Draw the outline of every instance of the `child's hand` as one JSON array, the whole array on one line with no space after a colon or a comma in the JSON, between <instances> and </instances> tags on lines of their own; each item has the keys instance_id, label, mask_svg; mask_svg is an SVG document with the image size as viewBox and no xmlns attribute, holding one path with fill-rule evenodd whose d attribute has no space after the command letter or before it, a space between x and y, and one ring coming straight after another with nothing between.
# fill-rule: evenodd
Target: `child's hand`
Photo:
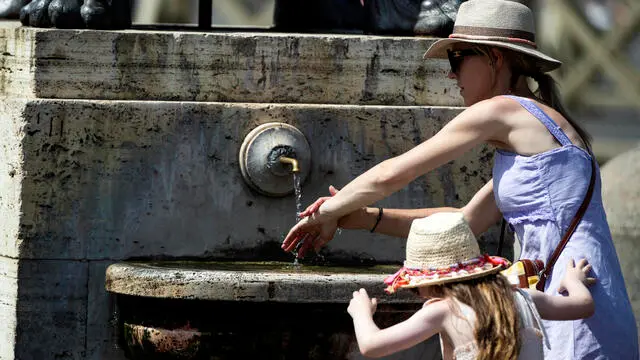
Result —
<instances>
[{"instance_id":1,"label":"child's hand","mask_svg":"<svg viewBox=\"0 0 640 360\"><path fill-rule=\"evenodd\" d=\"M596 279L592 277L587 277L592 267L588 263L586 259L581 259L576 266L573 261L575 260L571 259L567 264L565 274L560 283L558 290L561 293L567 291L567 288L571 286L571 284L581 283L586 286L590 286L596 283Z\"/></svg>"},{"instance_id":2,"label":"child's hand","mask_svg":"<svg viewBox=\"0 0 640 360\"><path fill-rule=\"evenodd\" d=\"M365 289L362 288L358 291L354 291L353 296L351 300L347 310L350 315L354 318L359 315L366 315L372 317L376 310L377 306L377 300L374 298L370 299Z\"/></svg>"}]
</instances>

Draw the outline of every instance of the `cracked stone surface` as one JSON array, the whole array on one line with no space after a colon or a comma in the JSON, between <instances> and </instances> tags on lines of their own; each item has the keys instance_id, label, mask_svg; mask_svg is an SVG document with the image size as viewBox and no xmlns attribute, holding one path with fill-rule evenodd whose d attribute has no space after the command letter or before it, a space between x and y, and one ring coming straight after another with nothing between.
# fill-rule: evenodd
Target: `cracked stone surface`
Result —
<instances>
[{"instance_id":1,"label":"cracked stone surface","mask_svg":"<svg viewBox=\"0 0 640 360\"><path fill-rule=\"evenodd\" d=\"M257 269L264 266L264 270L242 271L243 263L216 266L220 264L203 262L195 266L179 262L158 263L150 262L122 262L109 266L106 275L106 289L112 293L162 298L212 300L262 302L267 301L293 303L348 303L352 297L354 289L365 288L371 296L376 297L383 303L410 303L423 302L410 292L406 291L391 295L384 294L384 278L398 270L399 266L390 265L351 270L344 268L337 271L327 267L314 267L314 271L305 270L305 264L297 268L288 263L272 263L256 264ZM238 270L229 270L235 266ZM274 265L280 265L273 270Z\"/></svg>"},{"instance_id":2,"label":"cracked stone surface","mask_svg":"<svg viewBox=\"0 0 640 360\"><path fill-rule=\"evenodd\" d=\"M436 38L318 35L304 34L221 32L213 33L154 31L92 31L22 28L16 22L0 22L0 50L4 53L0 76L0 90L8 96L70 99L141 100L331 104L357 104L407 106L463 106L454 81L446 78L450 67L446 60L422 60L423 53Z\"/></svg>"},{"instance_id":3,"label":"cracked stone surface","mask_svg":"<svg viewBox=\"0 0 640 360\"><path fill-rule=\"evenodd\" d=\"M113 300L105 288L109 266L134 258L292 261L292 255L283 253L278 245L295 220L294 197L268 198L256 193L241 178L238 160L239 145L251 130L266 122L283 122L297 127L311 146L311 173L303 185L303 204L326 194L329 183L339 187L384 159L400 154L436 133L445 124L462 110L459 96L451 91L456 84L446 78L446 62L414 62L434 39L271 34L117 31L89 31L24 28L13 22L0 23L0 139L0 215L0 319L13 329L0 337L0 358L14 359L37 353L39 358L121 360L122 352L116 349L111 327ZM379 292L382 274L340 274L299 276L267 274L180 273L190 280L181 282L163 270L155 282L159 296L212 297L205 287L214 279L227 287L218 297L301 302L311 297L345 302L352 287L365 286ZM491 177L492 150L481 146L415 182L379 204L386 207L461 206ZM403 243L363 232L343 231L322 253L328 260L357 260L367 264L400 262L404 256ZM143 292L140 275L119 275L108 282L119 286L118 291ZM482 246L490 250L497 241L497 227L482 239Z\"/></svg>"}]
</instances>

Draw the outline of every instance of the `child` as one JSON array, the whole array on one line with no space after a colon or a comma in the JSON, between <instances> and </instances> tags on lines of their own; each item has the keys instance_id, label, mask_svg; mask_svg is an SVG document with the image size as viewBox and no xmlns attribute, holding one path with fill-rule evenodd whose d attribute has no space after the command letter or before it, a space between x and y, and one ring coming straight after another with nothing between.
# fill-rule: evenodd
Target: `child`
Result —
<instances>
[{"instance_id":1,"label":"child","mask_svg":"<svg viewBox=\"0 0 640 360\"><path fill-rule=\"evenodd\" d=\"M461 212L443 212L413 221L407 241L404 267L386 279L387 292L392 293L401 288L416 288L420 296L428 299L420 310L405 321L385 329L379 329L372 320L376 307L376 299L370 299L364 289L355 292L347 310L353 319L356 336L360 351L365 357L382 357L411 347L439 333L443 359L543 359L543 339L548 346L540 318L551 320L572 320L592 316L594 309L593 299L586 285L592 284L596 279L586 277L591 268L584 259L575 264L570 260L559 291L566 292L566 296L551 296L536 290L515 289L499 271L510 265L506 259L481 255L476 239Z\"/></svg>"}]
</instances>

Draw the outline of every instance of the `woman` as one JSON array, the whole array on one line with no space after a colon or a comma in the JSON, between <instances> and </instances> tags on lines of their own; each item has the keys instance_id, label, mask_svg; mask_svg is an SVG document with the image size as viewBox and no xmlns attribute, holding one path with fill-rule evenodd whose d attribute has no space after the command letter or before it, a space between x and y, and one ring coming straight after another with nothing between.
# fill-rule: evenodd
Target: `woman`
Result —
<instances>
[{"instance_id":1,"label":"woman","mask_svg":"<svg viewBox=\"0 0 640 360\"><path fill-rule=\"evenodd\" d=\"M503 0L471 0L461 5L452 35L433 44L425 54L425 58L449 58L452 68L448 78L456 80L467 108L431 138L403 154L382 162L355 179L329 199L319 199L287 235L282 246L285 251L292 251L303 238L302 254L311 247L318 249L332 239L339 223L343 228L364 228L391 235L407 237L412 220L452 208L405 210L373 209L365 207L399 190L420 176L456 158L477 145L487 143L496 147L492 179L460 210L475 234L479 235L504 217L514 229L521 243L521 258L548 259L563 235L585 196L591 176L591 157L587 135L564 111L556 95L553 80L545 73L561 66L560 62L536 50L533 15L527 7L516 2ZM595 191L581 222L557 261L545 287L545 293L555 295L569 259L587 258L599 282L591 289L596 307L594 316L587 319L564 322L545 321L545 325L551 344L544 356L551 359L639 359L637 330L600 196L600 176L597 172ZM538 82L538 95L534 94L527 85L528 77Z\"/></svg>"}]
</instances>

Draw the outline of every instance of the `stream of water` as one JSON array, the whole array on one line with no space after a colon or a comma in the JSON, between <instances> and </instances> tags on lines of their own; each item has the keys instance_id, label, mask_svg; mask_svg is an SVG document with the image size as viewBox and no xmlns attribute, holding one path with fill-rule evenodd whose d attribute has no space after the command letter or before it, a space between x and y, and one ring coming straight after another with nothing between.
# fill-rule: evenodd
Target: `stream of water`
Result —
<instances>
[{"instance_id":1,"label":"stream of water","mask_svg":"<svg viewBox=\"0 0 640 360\"><path fill-rule=\"evenodd\" d=\"M296 210L296 222L299 221L299 216L303 209L302 208L302 199L301 180L301 176L297 173L293 173L293 180L295 196Z\"/></svg>"},{"instance_id":2,"label":"stream of water","mask_svg":"<svg viewBox=\"0 0 640 360\"><path fill-rule=\"evenodd\" d=\"M302 198L301 181L301 177L297 172L293 172L293 181L295 197L296 209L296 220L295 218L296 224L300 219L300 215L302 211ZM298 251L301 247L304 242L304 238L303 240L299 242L294 251L295 255L294 261L293 265L297 266L300 265L298 259Z\"/></svg>"}]
</instances>

